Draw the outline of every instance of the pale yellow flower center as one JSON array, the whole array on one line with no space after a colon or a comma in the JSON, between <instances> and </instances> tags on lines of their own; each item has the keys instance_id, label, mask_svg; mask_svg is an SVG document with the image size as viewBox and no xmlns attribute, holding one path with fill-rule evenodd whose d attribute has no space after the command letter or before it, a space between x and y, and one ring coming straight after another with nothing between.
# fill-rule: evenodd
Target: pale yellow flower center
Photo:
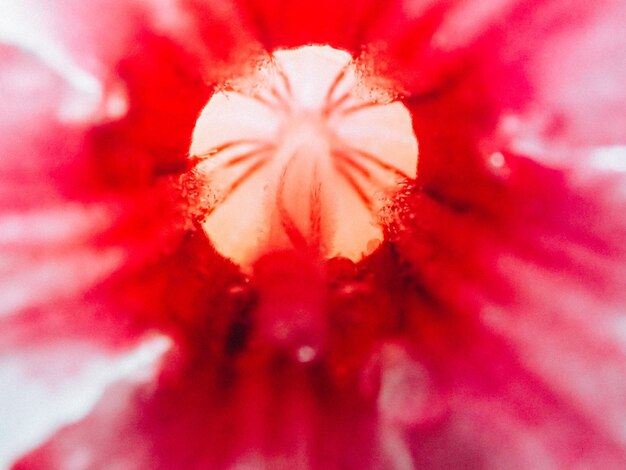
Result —
<instances>
[{"instance_id":1,"label":"pale yellow flower center","mask_svg":"<svg viewBox=\"0 0 626 470\"><path fill-rule=\"evenodd\" d=\"M193 133L190 155L197 163L194 171L202 182L208 201L203 227L219 252L245 267L269 251L293 248L312 251L322 257L344 256L356 261L360 259L384 237L378 212L390 202L401 181L415 178L418 151L409 111L400 103L387 98L360 78L352 58L348 53L325 46L306 46L297 49L279 50L250 77L244 77L214 94L200 115Z\"/></svg>"}]
</instances>

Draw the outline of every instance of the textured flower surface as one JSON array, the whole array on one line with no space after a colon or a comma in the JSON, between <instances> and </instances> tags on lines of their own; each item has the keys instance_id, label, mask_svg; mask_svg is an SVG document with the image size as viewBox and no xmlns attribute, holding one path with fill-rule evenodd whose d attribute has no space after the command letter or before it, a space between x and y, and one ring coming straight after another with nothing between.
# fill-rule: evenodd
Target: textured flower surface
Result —
<instances>
[{"instance_id":1,"label":"textured flower surface","mask_svg":"<svg viewBox=\"0 0 626 470\"><path fill-rule=\"evenodd\" d=\"M0 384L0 467L20 469L209 469L616 468L626 467L626 87L626 8L621 0L591 2L556 0L360 0L356 2L263 0L4 0L0 6ZM219 149L220 141L195 149L209 102L234 77L249 76L262 56L308 45L327 45L355 58L359 70L396 92L392 101L407 107L419 148L419 163L403 172L417 179L404 182L377 226L382 242L366 248L365 258L298 246L298 237L321 244L310 221L297 219L299 203L280 216L282 235L292 243L257 252L245 263L221 249L201 196L205 188L196 158ZM360 172L344 153L335 175L365 203L351 180ZM304 170L306 186L315 186L317 175ZM297 190L298 177L283 180Z\"/></svg>"},{"instance_id":2,"label":"textured flower surface","mask_svg":"<svg viewBox=\"0 0 626 470\"><path fill-rule=\"evenodd\" d=\"M244 268L268 251L295 249L323 258L342 256L358 261L383 238L381 215L391 211L395 190L416 176L417 143L411 127L410 114L406 108L363 80L358 80L359 70L348 53L327 47L305 46L297 49L275 51L260 69L227 91L216 93L203 111L195 127L190 152L195 168L190 177L198 191L196 210L203 221L203 226L217 250Z\"/></svg>"}]
</instances>

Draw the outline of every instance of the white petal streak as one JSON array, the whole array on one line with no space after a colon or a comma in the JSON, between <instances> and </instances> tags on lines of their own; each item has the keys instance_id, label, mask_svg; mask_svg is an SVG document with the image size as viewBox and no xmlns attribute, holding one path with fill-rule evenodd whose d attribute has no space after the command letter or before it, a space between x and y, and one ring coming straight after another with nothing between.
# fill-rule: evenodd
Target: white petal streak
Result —
<instances>
[{"instance_id":1,"label":"white petal streak","mask_svg":"<svg viewBox=\"0 0 626 470\"><path fill-rule=\"evenodd\" d=\"M163 336L155 336L146 339L132 349L114 354L98 351L84 343L72 343L36 350L22 351L0 359L0 443L0 468L8 468L13 460L41 443L62 426L77 421L89 413L109 385L119 381L146 382L153 378L163 356L171 346L171 342Z\"/></svg>"},{"instance_id":2,"label":"white petal streak","mask_svg":"<svg viewBox=\"0 0 626 470\"><path fill-rule=\"evenodd\" d=\"M469 43L479 35L492 23L494 19L502 16L515 2L511 0L498 0L486 1L466 0L457 4L447 15L443 23L432 39L433 45L445 51L453 50Z\"/></svg>"},{"instance_id":3,"label":"white petal streak","mask_svg":"<svg viewBox=\"0 0 626 470\"><path fill-rule=\"evenodd\" d=\"M101 0L87 3L76 0L2 0L0 18L0 42L15 47L27 56L34 58L51 73L63 80L64 88L57 92L58 101L55 111L55 119L63 123L89 123L118 118L125 113L124 92L120 83L113 83L109 64L117 59L125 51L137 21L136 13L143 10L142 1ZM29 81L43 82L39 79L29 78Z\"/></svg>"},{"instance_id":4,"label":"white petal streak","mask_svg":"<svg viewBox=\"0 0 626 470\"><path fill-rule=\"evenodd\" d=\"M617 319L623 316L623 298L607 298L607 293L596 293L582 284L578 277L560 274L531 264L511 256L503 256L498 263L502 272L520 287L517 296L520 306L518 311L495 307L486 309L484 319L489 326L507 338L518 352L521 361L539 376L566 403L572 404L581 415L622 445L626 442L626 431L623 424L626 420L626 400L624 394L626 387L626 370L622 335L615 327ZM619 279L623 279L624 272L623 268L615 272L616 282L623 284ZM568 293L560 296L557 304L553 301L555 292Z\"/></svg>"},{"instance_id":5,"label":"white petal streak","mask_svg":"<svg viewBox=\"0 0 626 470\"><path fill-rule=\"evenodd\" d=\"M7 247L26 246L31 247L44 246L47 250L52 245L61 245L71 243L75 243L80 240L85 240L106 228L110 226L111 211L100 205L88 206L67 204L48 208L29 211L12 212L0 214L0 248Z\"/></svg>"},{"instance_id":6,"label":"white petal streak","mask_svg":"<svg viewBox=\"0 0 626 470\"><path fill-rule=\"evenodd\" d=\"M44 9L37 9L26 2L8 0L7 4L3 2L3 13L0 19L0 41L13 45L36 56L78 90L98 94L101 90L99 81L92 75L77 65L70 56L56 40L50 40L55 37L50 31L54 26L51 12Z\"/></svg>"},{"instance_id":7,"label":"white petal streak","mask_svg":"<svg viewBox=\"0 0 626 470\"><path fill-rule=\"evenodd\" d=\"M101 251L96 251L88 249L78 249L65 253L60 253L55 256L38 257L25 254L13 254L0 251L0 316L16 313L26 308L38 306L53 301L69 298L78 295L93 284L104 278L121 265L124 258L122 250L115 248L111 248Z\"/></svg>"},{"instance_id":8,"label":"white petal streak","mask_svg":"<svg viewBox=\"0 0 626 470\"><path fill-rule=\"evenodd\" d=\"M101 82L92 74L77 64L59 42L47 31L51 26L51 14L45 11L35 10L22 2L9 1L3 8L3 13L0 20L0 41L17 47L27 53L31 54L62 78L69 84L76 94L67 98L61 110L61 117L66 119L81 118L92 113L100 103L103 93Z\"/></svg>"},{"instance_id":9,"label":"white petal streak","mask_svg":"<svg viewBox=\"0 0 626 470\"><path fill-rule=\"evenodd\" d=\"M501 119L498 128L499 137L504 143L504 148L514 153L530 158L546 167L563 170L573 186L579 190L588 190L594 187L599 188L594 197L605 200L608 206L618 212L622 210L618 205L623 205L626 200L626 145L621 144L609 145L588 145L572 144L560 138L549 139L549 115L537 109L533 109L522 115L505 114Z\"/></svg>"}]
</instances>

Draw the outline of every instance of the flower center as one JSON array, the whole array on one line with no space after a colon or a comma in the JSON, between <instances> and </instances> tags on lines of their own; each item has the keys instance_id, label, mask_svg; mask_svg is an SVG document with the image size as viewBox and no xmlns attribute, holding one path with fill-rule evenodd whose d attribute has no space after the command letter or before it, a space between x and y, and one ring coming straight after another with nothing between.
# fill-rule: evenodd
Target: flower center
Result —
<instances>
[{"instance_id":1,"label":"flower center","mask_svg":"<svg viewBox=\"0 0 626 470\"><path fill-rule=\"evenodd\" d=\"M364 256L372 242L382 240L383 234L379 213L391 200L400 182L416 177L417 145L408 110L399 102L382 98L387 95L361 78L350 54L325 46L305 46L297 49L278 50L250 76L232 82L214 94L200 115L193 133L190 155L195 163L194 174L200 184L204 229L220 253L243 266L248 266L269 251L295 248L311 251L323 257L344 256L356 261Z\"/></svg>"}]
</instances>

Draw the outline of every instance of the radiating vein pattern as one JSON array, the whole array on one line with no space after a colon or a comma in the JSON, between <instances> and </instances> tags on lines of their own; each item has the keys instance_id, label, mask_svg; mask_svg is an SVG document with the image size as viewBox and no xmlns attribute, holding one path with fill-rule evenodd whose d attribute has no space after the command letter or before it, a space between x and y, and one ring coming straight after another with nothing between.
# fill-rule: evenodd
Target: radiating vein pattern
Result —
<instances>
[{"instance_id":1,"label":"radiating vein pattern","mask_svg":"<svg viewBox=\"0 0 626 470\"><path fill-rule=\"evenodd\" d=\"M408 110L399 102L379 102L371 97L382 95L368 87L348 53L325 46L307 46L302 48L275 51L265 64L244 82L252 85L229 85L216 92L201 113L194 130L190 152L190 163L204 190L212 195L210 204L203 208L203 228L219 252L246 268L268 251L286 249L306 250L321 257L342 256L357 260L363 257L372 240L381 241L384 234L378 216L381 200L391 201L400 183L416 178L417 144Z\"/></svg>"}]
</instances>

